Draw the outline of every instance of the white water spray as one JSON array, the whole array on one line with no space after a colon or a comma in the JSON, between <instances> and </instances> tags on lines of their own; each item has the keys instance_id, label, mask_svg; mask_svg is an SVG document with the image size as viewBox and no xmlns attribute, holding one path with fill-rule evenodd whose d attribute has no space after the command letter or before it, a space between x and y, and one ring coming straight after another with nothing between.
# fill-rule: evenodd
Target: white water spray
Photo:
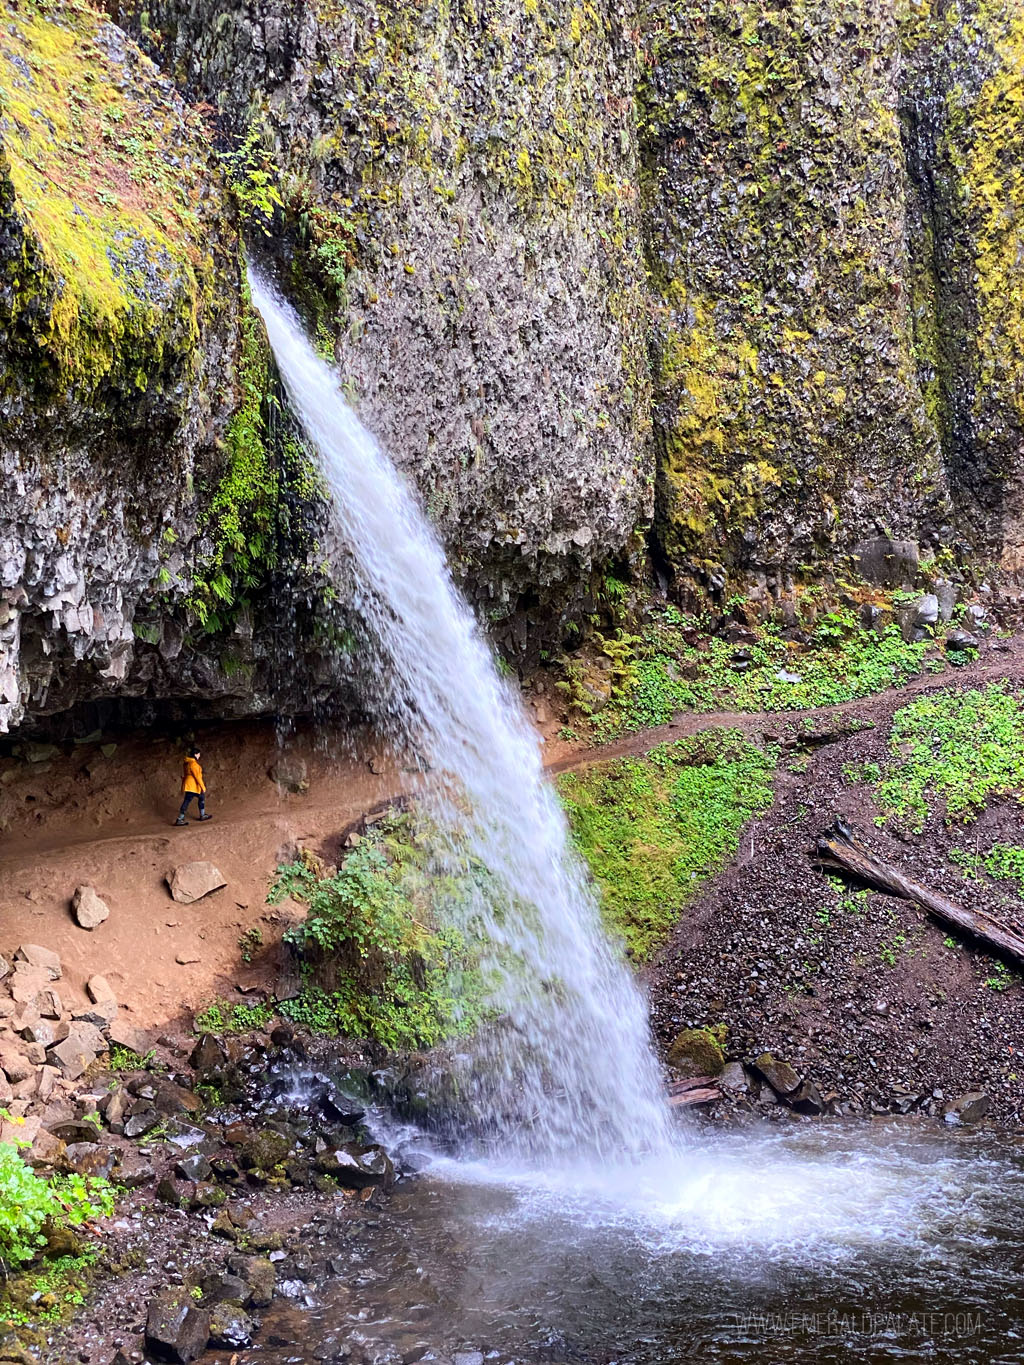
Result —
<instances>
[{"instance_id":1,"label":"white water spray","mask_svg":"<svg viewBox=\"0 0 1024 1365\"><path fill-rule=\"evenodd\" d=\"M441 824L458 827L452 844L487 869L472 911L495 946L495 1000L507 1024L493 1033L488 1061L490 1118L506 1146L535 1156L622 1156L670 1146L670 1123L650 1045L645 1007L640 992L603 934L595 901L569 843L563 813L544 779L537 742L450 577L441 544L394 466L339 393L337 375L312 350L295 315L255 272L250 272L251 298L263 317L290 403L322 465L341 539L352 555L360 593L356 606L380 643L395 682L389 702L397 735L424 757L427 773L420 796Z\"/></svg>"}]
</instances>

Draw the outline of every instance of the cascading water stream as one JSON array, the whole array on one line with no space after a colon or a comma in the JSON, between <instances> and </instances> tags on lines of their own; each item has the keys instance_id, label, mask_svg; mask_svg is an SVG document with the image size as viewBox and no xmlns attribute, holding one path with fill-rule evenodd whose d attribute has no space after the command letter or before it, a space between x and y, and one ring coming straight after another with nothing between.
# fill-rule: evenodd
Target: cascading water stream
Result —
<instances>
[{"instance_id":1,"label":"cascading water stream","mask_svg":"<svg viewBox=\"0 0 1024 1365\"><path fill-rule=\"evenodd\" d=\"M470 915L494 947L487 978L505 1026L488 1033L488 1115L505 1148L538 1157L624 1157L671 1147L671 1127L650 1045L645 1005L635 984L602 931L596 903L568 841L565 819L543 775L538 744L511 689L502 681L480 632L450 578L442 547L403 479L340 394L337 375L311 348L294 313L255 271L249 271L253 303L262 315L290 403L319 459L330 491L339 539L351 554L359 592L357 608L376 637L393 680L388 703L396 738L414 748L426 769L416 794L448 836L447 857L483 867Z\"/></svg>"}]
</instances>

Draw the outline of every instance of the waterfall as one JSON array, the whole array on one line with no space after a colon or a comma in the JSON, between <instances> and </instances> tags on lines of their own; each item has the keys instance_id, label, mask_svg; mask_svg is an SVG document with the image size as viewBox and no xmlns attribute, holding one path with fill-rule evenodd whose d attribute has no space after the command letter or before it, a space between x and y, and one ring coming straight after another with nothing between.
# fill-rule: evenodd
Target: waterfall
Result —
<instances>
[{"instance_id":1,"label":"waterfall","mask_svg":"<svg viewBox=\"0 0 1024 1365\"><path fill-rule=\"evenodd\" d=\"M337 374L312 349L296 316L257 272L249 271L253 303L262 315L292 409L322 467L332 500L337 538L351 557L360 612L376 639L390 679L388 705L395 738L415 750L425 768L416 797L451 834L447 856L473 860L486 869L472 913L496 948L488 976L504 1026L487 1032L490 1116L507 1148L536 1157L622 1157L670 1145L670 1123L651 1049L645 1005L639 990L602 930L596 901L569 841L564 816L543 774L539 748L514 691L503 681L467 605L451 581L442 546L405 481L341 395Z\"/></svg>"}]
</instances>

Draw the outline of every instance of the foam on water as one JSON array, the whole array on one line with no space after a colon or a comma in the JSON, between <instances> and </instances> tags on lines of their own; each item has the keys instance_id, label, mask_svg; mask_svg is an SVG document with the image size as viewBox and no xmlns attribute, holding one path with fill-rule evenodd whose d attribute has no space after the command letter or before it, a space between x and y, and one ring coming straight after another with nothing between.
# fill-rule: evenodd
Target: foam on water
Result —
<instances>
[{"instance_id":1,"label":"foam on water","mask_svg":"<svg viewBox=\"0 0 1024 1365\"><path fill-rule=\"evenodd\" d=\"M671 1147L671 1127L650 1045L645 1005L638 988L601 930L596 903L569 845L564 817L544 777L537 741L450 577L442 548L407 484L340 394L337 375L311 348L296 317L258 273L250 271L251 298L262 315L291 404L320 463L331 495L339 540L351 557L360 593L356 605L379 644L388 681L387 710L394 737L419 753L426 773L417 796L450 837L441 852L450 864L485 869L465 920L494 947L487 968L502 1026L486 1034L487 1056L466 1074L476 1079L491 1128L499 1131L502 1146L549 1158L554 1153L634 1153Z\"/></svg>"}]
</instances>

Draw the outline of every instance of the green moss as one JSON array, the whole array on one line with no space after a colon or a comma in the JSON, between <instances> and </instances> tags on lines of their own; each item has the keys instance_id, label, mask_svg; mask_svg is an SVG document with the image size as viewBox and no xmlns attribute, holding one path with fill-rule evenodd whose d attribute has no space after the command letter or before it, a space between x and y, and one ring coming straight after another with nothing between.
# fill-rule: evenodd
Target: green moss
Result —
<instances>
[{"instance_id":1,"label":"green moss","mask_svg":"<svg viewBox=\"0 0 1024 1365\"><path fill-rule=\"evenodd\" d=\"M1024 800L1024 706L1019 695L1000 682L981 689L947 692L917 700L895 713L890 738L890 754L874 793L877 803L886 816L920 834L937 801L943 804L948 822L970 823L993 796L1010 796Z\"/></svg>"},{"instance_id":2,"label":"green moss","mask_svg":"<svg viewBox=\"0 0 1024 1365\"><path fill-rule=\"evenodd\" d=\"M667 1054L667 1062L683 1077L716 1076L721 1072L725 1062L724 1044L727 1038L727 1025L720 1024L710 1028L683 1029L672 1041Z\"/></svg>"},{"instance_id":3,"label":"green moss","mask_svg":"<svg viewBox=\"0 0 1024 1365\"><path fill-rule=\"evenodd\" d=\"M740 573L753 558L818 555L849 532L840 519L849 488L856 477L862 497L901 490L910 506L941 476L937 443L916 392L916 367L906 306L900 185L903 157L892 79L896 57L890 19L880 11L798 1L769 7L751 0L659 0L646 10L646 79L641 88L639 115L648 221L648 274L653 289L655 425L659 462L655 529L664 555L684 578L706 578L717 564ZM865 374L862 348L885 358L885 365Z\"/></svg>"},{"instance_id":4,"label":"green moss","mask_svg":"<svg viewBox=\"0 0 1024 1365\"><path fill-rule=\"evenodd\" d=\"M41 0L33 5L0 4L4 32L0 44L0 181L8 179L13 191L12 209L23 229L20 255L6 265L19 341L30 341L38 353L35 381L79 385L91 393L104 381L128 392L144 392L166 362L195 364L199 319L214 289L213 263L203 246L199 215L206 167L205 134L197 119L189 119L156 91L156 75L135 68L128 79L124 63L104 45L101 15L77 0Z\"/></svg>"},{"instance_id":5,"label":"green moss","mask_svg":"<svg viewBox=\"0 0 1024 1365\"><path fill-rule=\"evenodd\" d=\"M269 348L262 322L252 306L247 303L241 321L241 350L238 374L240 401L227 432L228 465L204 512L203 527L214 547L197 567L195 587L187 603L203 624L215 629L221 622L219 617L244 599L278 564L277 516L281 489L281 475L274 459L267 423L267 408L275 401L269 394L271 373Z\"/></svg>"},{"instance_id":6,"label":"green moss","mask_svg":"<svg viewBox=\"0 0 1024 1365\"><path fill-rule=\"evenodd\" d=\"M756 748L735 731L711 731L654 749L644 757L616 759L565 774L558 779L558 791L569 818L573 839L601 889L603 913L610 927L623 938L632 957L646 961L667 936L685 907L738 849L740 832L750 818L770 807L777 750Z\"/></svg>"}]
</instances>

